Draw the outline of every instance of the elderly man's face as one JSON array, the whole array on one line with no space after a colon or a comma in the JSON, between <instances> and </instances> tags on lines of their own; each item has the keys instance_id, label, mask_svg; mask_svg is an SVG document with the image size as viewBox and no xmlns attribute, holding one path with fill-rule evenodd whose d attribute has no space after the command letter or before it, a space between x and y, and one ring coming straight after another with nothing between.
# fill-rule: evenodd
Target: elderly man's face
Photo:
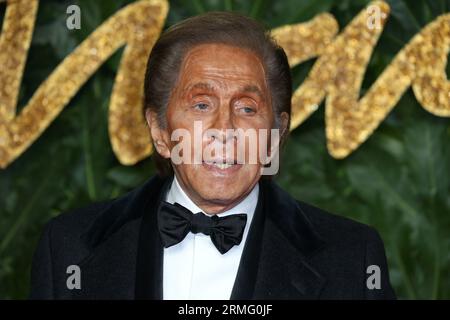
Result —
<instances>
[{"instance_id":1,"label":"elderly man's face","mask_svg":"<svg viewBox=\"0 0 450 320\"><path fill-rule=\"evenodd\" d=\"M201 155L202 164L185 163L174 165L174 171L183 188L194 202L207 213L219 213L235 205L247 195L259 180L261 165L257 163L234 164L230 166L216 165L211 162L232 162L236 160L237 148L243 147L235 143L236 139L226 134L225 129L272 129L274 117L272 110L269 91L265 79L263 66L259 58L250 51L222 44L203 44L195 47L188 52L181 67L179 77L170 99L167 111L167 128L160 129L153 115L149 115L153 138L156 143L157 151L168 159L172 150L179 142L170 139L172 133L177 129L186 129L194 138L194 122L201 121L203 131L210 129L219 129L218 134L212 137L203 136L200 141L192 141L192 159L195 151L194 143L202 144L197 151L218 143L224 148L223 155L214 154L208 159ZM225 146L234 148L232 159L229 153L225 155ZM246 149L247 159L250 158Z\"/></svg>"}]
</instances>

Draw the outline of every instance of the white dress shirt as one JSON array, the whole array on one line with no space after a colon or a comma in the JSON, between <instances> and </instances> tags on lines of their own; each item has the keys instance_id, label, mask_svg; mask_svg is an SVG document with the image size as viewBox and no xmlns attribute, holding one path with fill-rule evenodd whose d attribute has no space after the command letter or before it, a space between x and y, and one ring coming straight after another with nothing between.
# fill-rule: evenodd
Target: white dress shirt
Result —
<instances>
[{"instance_id":1,"label":"white dress shirt","mask_svg":"<svg viewBox=\"0 0 450 320\"><path fill-rule=\"evenodd\" d=\"M232 214L247 213L247 221L241 243L233 247L226 253L222 255L213 244L209 236L202 233L195 234L191 232L179 243L168 248L164 248L163 269L163 300L170 300L215 300L219 299L224 300L230 299L234 283L236 278L241 257L249 229L257 204L259 187L257 183L248 196L233 208L217 215L221 217ZM195 213L203 211L191 200L183 190L175 177L166 197L166 201L172 204L176 202Z\"/></svg>"}]
</instances>

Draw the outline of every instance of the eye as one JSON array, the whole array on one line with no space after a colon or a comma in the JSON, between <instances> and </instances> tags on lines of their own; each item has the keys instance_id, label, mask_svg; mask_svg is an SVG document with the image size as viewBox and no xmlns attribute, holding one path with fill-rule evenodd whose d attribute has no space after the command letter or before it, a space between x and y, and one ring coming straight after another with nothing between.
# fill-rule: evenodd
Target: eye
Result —
<instances>
[{"instance_id":1,"label":"eye","mask_svg":"<svg viewBox=\"0 0 450 320\"><path fill-rule=\"evenodd\" d=\"M245 113L250 114L255 112L255 110L251 107L246 106L240 109Z\"/></svg>"},{"instance_id":2,"label":"eye","mask_svg":"<svg viewBox=\"0 0 450 320\"><path fill-rule=\"evenodd\" d=\"M256 108L255 108L252 106L243 105L236 108L237 112L244 115L252 115L256 113Z\"/></svg>"},{"instance_id":3,"label":"eye","mask_svg":"<svg viewBox=\"0 0 450 320\"><path fill-rule=\"evenodd\" d=\"M203 111L208 110L206 109L210 106L206 103L201 102L199 103L194 104L193 108L197 110Z\"/></svg>"},{"instance_id":4,"label":"eye","mask_svg":"<svg viewBox=\"0 0 450 320\"><path fill-rule=\"evenodd\" d=\"M252 99L248 98L242 98L236 101L235 102L235 109L237 113L245 115L251 115L255 114L257 110L257 106L255 102Z\"/></svg>"}]
</instances>

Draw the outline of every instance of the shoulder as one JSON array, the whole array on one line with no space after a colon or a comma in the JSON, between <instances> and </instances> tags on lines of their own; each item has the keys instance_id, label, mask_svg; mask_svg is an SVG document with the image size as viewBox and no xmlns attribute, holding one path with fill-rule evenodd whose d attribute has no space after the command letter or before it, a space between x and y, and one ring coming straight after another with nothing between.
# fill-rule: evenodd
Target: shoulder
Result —
<instances>
[{"instance_id":1,"label":"shoulder","mask_svg":"<svg viewBox=\"0 0 450 320\"><path fill-rule=\"evenodd\" d=\"M323 293L323 298L334 298L337 292L341 292L345 297L364 299L395 299L395 293L390 283L387 261L383 242L378 232L373 227L326 211L310 204L297 200L298 206L325 243L324 248L311 261L320 273L326 276L329 280L328 286ZM378 290L372 290L367 287L368 276L377 271L379 282ZM347 288L343 294L341 288ZM368 269L376 266L377 269Z\"/></svg>"},{"instance_id":2,"label":"shoulder","mask_svg":"<svg viewBox=\"0 0 450 320\"><path fill-rule=\"evenodd\" d=\"M319 252L342 254L356 258L356 252L360 256L364 256L370 247L384 252L384 246L376 230L372 227L360 222L341 216L295 198L272 181L263 183L266 198L265 205L268 209L267 211L268 215L278 228L286 239L297 247L307 255L313 255Z\"/></svg>"},{"instance_id":3,"label":"shoulder","mask_svg":"<svg viewBox=\"0 0 450 320\"><path fill-rule=\"evenodd\" d=\"M313 228L325 243L328 250L342 254L353 256L357 256L361 255L366 262L372 258L384 260L385 254L385 249L383 241L379 233L374 227L327 211L315 206L302 201L296 200L300 209L310 222Z\"/></svg>"},{"instance_id":4,"label":"shoulder","mask_svg":"<svg viewBox=\"0 0 450 320\"><path fill-rule=\"evenodd\" d=\"M357 236L360 240L362 236L367 237L373 237L377 232L373 227L363 223L328 211L311 204L296 199L299 208L311 223L312 225L322 237L331 240L337 240L341 241L345 238L352 242Z\"/></svg>"},{"instance_id":5,"label":"shoulder","mask_svg":"<svg viewBox=\"0 0 450 320\"><path fill-rule=\"evenodd\" d=\"M75 241L82 238L90 244L94 245L120 229L124 225L131 221L139 219L143 214L148 200L159 193L166 180L158 177L154 176L141 185L133 189L117 198L93 203L86 206L65 212L52 219L48 224L46 229L56 240L65 239L69 239Z\"/></svg>"},{"instance_id":6,"label":"shoulder","mask_svg":"<svg viewBox=\"0 0 450 320\"><path fill-rule=\"evenodd\" d=\"M160 191L164 184L167 184L168 179L164 179L157 176L153 176L139 186L116 198L92 203L86 206L66 212L62 213L58 216L52 219L50 223L54 229L59 229L68 233L78 233L87 231L92 227L102 227L106 228L119 227L121 223L124 224L129 221L139 218L143 213L145 207L150 200L159 195Z\"/></svg>"},{"instance_id":7,"label":"shoulder","mask_svg":"<svg viewBox=\"0 0 450 320\"><path fill-rule=\"evenodd\" d=\"M49 221L47 225L47 230L52 233L52 236L58 237L58 235L64 235L65 238L75 236L79 236L89 228L102 214L106 210L114 203L115 199L92 203L88 205L63 212Z\"/></svg>"},{"instance_id":8,"label":"shoulder","mask_svg":"<svg viewBox=\"0 0 450 320\"><path fill-rule=\"evenodd\" d=\"M270 198L269 205L273 211L281 212L284 214L275 216L274 219L279 220L279 226L289 224L293 226L285 229L297 229L291 231L297 233L300 229L303 233L307 229L316 234L324 241L330 243L346 243L351 244L364 242L364 240L371 240L379 238L377 231L372 227L363 223L326 210L302 200L296 199L285 190L272 181L266 184L269 191L268 195Z\"/></svg>"}]
</instances>

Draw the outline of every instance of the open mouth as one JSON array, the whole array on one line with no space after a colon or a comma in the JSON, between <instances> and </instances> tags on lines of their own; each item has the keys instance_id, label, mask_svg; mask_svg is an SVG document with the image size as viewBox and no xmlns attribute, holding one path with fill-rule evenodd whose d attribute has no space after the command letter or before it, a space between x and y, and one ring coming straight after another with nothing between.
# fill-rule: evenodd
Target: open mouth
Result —
<instances>
[{"instance_id":1,"label":"open mouth","mask_svg":"<svg viewBox=\"0 0 450 320\"><path fill-rule=\"evenodd\" d=\"M203 164L207 166L207 167L220 169L221 170L225 170L239 166L235 160L211 160L207 161L203 161Z\"/></svg>"}]
</instances>

